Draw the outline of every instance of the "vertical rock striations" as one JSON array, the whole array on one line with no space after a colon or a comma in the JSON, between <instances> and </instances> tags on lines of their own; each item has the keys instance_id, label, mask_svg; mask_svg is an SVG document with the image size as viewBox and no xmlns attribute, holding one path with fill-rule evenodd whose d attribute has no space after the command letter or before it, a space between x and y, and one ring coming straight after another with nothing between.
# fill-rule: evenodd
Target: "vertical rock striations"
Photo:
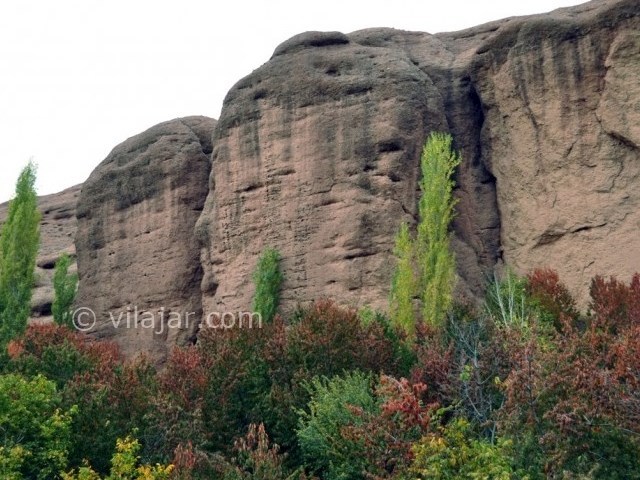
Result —
<instances>
[{"instance_id":1,"label":"vertical rock striations","mask_svg":"<svg viewBox=\"0 0 640 480\"><path fill-rule=\"evenodd\" d=\"M162 360L169 346L193 338L201 310L199 287L202 275L194 233L194 226L204 204L210 170L211 135L216 121L205 117L187 117L160 124L119 144L94 171L83 185L77 208L78 228L76 239L80 280L77 306L91 308L97 315L97 323L92 333L101 338L114 338L127 354L143 351L148 352L154 360ZM169 328L168 321L178 316L185 321L189 312L190 325L183 324L181 328ZM113 319L121 321L117 329L113 323Z\"/></svg>"},{"instance_id":2,"label":"vertical rock striations","mask_svg":"<svg viewBox=\"0 0 640 480\"><path fill-rule=\"evenodd\" d=\"M464 160L457 173L458 214L453 227L461 294L480 295L492 270L504 262L522 273L537 266L553 266L584 303L589 280L597 272L625 277L640 269L640 60L640 11L637 0L602 0L546 14L494 22L460 32L436 34L373 28L348 34L310 31L280 44L269 61L236 84L227 95L219 123L198 116L166 122L124 142L111 153L84 184L78 206L77 248L80 285L78 305L90 307L100 315L94 334L117 339L127 352L147 351L160 360L170 345L193 338L196 325L155 334L150 329L114 328L108 316L134 308L157 315L160 308L181 314L249 310L253 293L251 275L260 252L269 245L282 252L285 281L282 297L285 310L317 297L330 296L344 303L385 308L392 269L394 236L401 222L416 223L420 151L431 130L449 131Z\"/></svg>"},{"instance_id":3,"label":"vertical rock striations","mask_svg":"<svg viewBox=\"0 0 640 480\"><path fill-rule=\"evenodd\" d=\"M251 295L250 273L260 250L268 244L282 251L286 278L283 298L287 306L327 294L354 305L385 306L391 272L393 236L401 221L415 221L420 148L429 130L450 131L465 160L458 173L458 215L454 227L461 292L479 294L494 267L504 261L521 273L538 266L553 266L584 303L588 280L599 271L624 276L640 269L640 244L634 234L640 224L638 178L639 44L640 11L636 0L598 1L544 15L507 19L460 32L433 35L387 29L371 29L350 34L310 32L292 38L278 47L270 61L236 84L228 94L215 136L211 190L197 228L202 247L203 303L208 310L248 309Z\"/></svg>"}]
</instances>

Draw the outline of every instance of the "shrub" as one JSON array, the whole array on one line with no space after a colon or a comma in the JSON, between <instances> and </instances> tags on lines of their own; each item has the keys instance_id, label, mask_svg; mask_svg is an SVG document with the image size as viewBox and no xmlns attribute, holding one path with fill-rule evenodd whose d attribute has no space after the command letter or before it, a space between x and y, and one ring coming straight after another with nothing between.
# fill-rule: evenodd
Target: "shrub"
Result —
<instances>
[{"instance_id":1,"label":"shrub","mask_svg":"<svg viewBox=\"0 0 640 480\"><path fill-rule=\"evenodd\" d=\"M0 449L0 468L5 470L8 476L19 478L48 479L53 477L62 469L66 467L71 440L71 420L76 411L75 407L65 410L61 409L61 399L54 383L40 375L30 380L14 374L0 375L0 432L2 432L2 443Z\"/></svg>"},{"instance_id":2,"label":"shrub","mask_svg":"<svg viewBox=\"0 0 640 480\"><path fill-rule=\"evenodd\" d=\"M501 480L509 480L515 476L510 463L508 450L511 446L509 442L501 441L495 444L473 438L473 433L468 422L458 417L445 426L440 428L438 433L428 435L413 447L415 458L410 469L413 478L421 479L446 480L470 479Z\"/></svg>"},{"instance_id":3,"label":"shrub","mask_svg":"<svg viewBox=\"0 0 640 480\"><path fill-rule=\"evenodd\" d=\"M602 325L605 324L615 332L629 326L640 324L640 274L636 273L632 278L629 286L619 281L614 277L610 277L608 281L601 276L597 276L592 279L590 290L591 301L590 307L595 317L595 321Z\"/></svg>"},{"instance_id":4,"label":"shrub","mask_svg":"<svg viewBox=\"0 0 640 480\"><path fill-rule=\"evenodd\" d=\"M372 412L361 409L352 409L361 420L344 428L341 432L342 437L355 442L361 442L363 446L361 462L362 460L367 478L377 479L402 477L413 458L412 445L429 431L432 413L437 404L425 405L422 400L427 386L421 383L413 384L405 379L398 380L383 374L373 391L379 408Z\"/></svg>"},{"instance_id":5,"label":"shrub","mask_svg":"<svg viewBox=\"0 0 640 480\"><path fill-rule=\"evenodd\" d=\"M283 276L280 270L280 263L281 257L277 250L270 248L266 248L263 252L258 261L253 277L255 288L255 292L253 302L253 311L260 314L263 321L267 323L272 321L276 313L278 307L281 284L283 280Z\"/></svg>"},{"instance_id":6,"label":"shrub","mask_svg":"<svg viewBox=\"0 0 640 480\"><path fill-rule=\"evenodd\" d=\"M363 456L364 450L363 442L356 439L346 438L342 435L342 429L348 426L362 424L365 419L356 410L371 413L377 409L376 401L373 394L371 376L358 372L350 372L341 377L316 377L307 386L311 398L307 409L299 412L300 419L297 434L305 462L310 470L328 480L337 479L361 479L366 467Z\"/></svg>"},{"instance_id":7,"label":"shrub","mask_svg":"<svg viewBox=\"0 0 640 480\"><path fill-rule=\"evenodd\" d=\"M522 329L527 328L535 314L530 299L527 294L527 285L525 279L519 277L509 270L501 280L496 274L488 289L485 303L488 313L496 325L503 328L509 328L514 327Z\"/></svg>"},{"instance_id":8,"label":"shrub","mask_svg":"<svg viewBox=\"0 0 640 480\"><path fill-rule=\"evenodd\" d=\"M262 356L267 364L271 387L266 397L267 404L260 417L276 442L288 453L290 462L300 460L295 432L297 421L289 412L304 408L309 400L309 392L301 386L316 376L332 377L353 370L378 373L382 371L395 374L407 368L404 350L397 349L391 336L385 329L384 322L377 317L367 323L360 320L357 310L341 307L328 300L321 300L301 310L297 323L287 327L282 319L276 320Z\"/></svg>"},{"instance_id":9,"label":"shrub","mask_svg":"<svg viewBox=\"0 0 640 480\"><path fill-rule=\"evenodd\" d=\"M236 455L223 474L223 480L266 480L301 479L305 477L298 471L289 473L284 464L284 456L280 454L278 445L271 443L263 425L251 424L246 435L235 442L234 450Z\"/></svg>"},{"instance_id":10,"label":"shrub","mask_svg":"<svg viewBox=\"0 0 640 480\"><path fill-rule=\"evenodd\" d=\"M5 367L7 371L19 373L31 377L41 374L50 380L54 381L60 390L76 375L102 368L111 368L121 360L116 345L108 342L98 342L90 340L84 334L71 330L65 326L53 324L30 324L24 334L9 344L9 361Z\"/></svg>"},{"instance_id":11,"label":"shrub","mask_svg":"<svg viewBox=\"0 0 640 480\"><path fill-rule=\"evenodd\" d=\"M171 478L171 474L174 468L173 465L157 465L140 464L139 452L141 447L138 440L127 437L123 439L116 440L116 450L111 459L111 466L110 473L103 480L163 480ZM74 471L62 474L62 480L100 480L100 475L87 465L78 469L77 473Z\"/></svg>"},{"instance_id":12,"label":"shrub","mask_svg":"<svg viewBox=\"0 0 640 480\"><path fill-rule=\"evenodd\" d=\"M538 268L529 273L526 278L526 291L528 295L535 303L538 308L538 312L543 322L552 323L556 329L560 329L562 325L563 319L577 320L579 315L573 298L565 285L559 279L558 273L551 269L546 269Z\"/></svg>"},{"instance_id":13,"label":"shrub","mask_svg":"<svg viewBox=\"0 0 640 480\"><path fill-rule=\"evenodd\" d=\"M142 454L144 459L154 456L154 452L146 449L154 446L153 437L149 442L145 436L147 432L148 418L154 407L153 399L157 397L157 382L155 369L143 358L130 362L117 362L106 365L98 364L89 371L77 374L66 384L62 393L65 404L78 406L79 411L72 421L73 442L70 454L70 467L81 466L85 459L101 474L108 473L113 446L118 438L125 438L136 429L140 431L142 443Z\"/></svg>"}]
</instances>

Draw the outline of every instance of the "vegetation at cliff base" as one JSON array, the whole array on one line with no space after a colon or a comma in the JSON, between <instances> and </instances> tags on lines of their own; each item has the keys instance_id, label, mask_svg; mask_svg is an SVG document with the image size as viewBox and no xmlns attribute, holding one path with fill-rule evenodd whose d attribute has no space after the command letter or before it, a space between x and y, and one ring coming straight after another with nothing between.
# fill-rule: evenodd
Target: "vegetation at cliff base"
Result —
<instances>
[{"instance_id":1,"label":"vegetation at cliff base","mask_svg":"<svg viewBox=\"0 0 640 480\"><path fill-rule=\"evenodd\" d=\"M471 304L458 301L453 292L448 226L453 211L431 205L433 216L420 207L422 219L440 219L440 235L417 232L413 239L408 226L401 226L396 247L398 261L391 315L366 307L357 310L326 298L302 304L294 313L276 312L283 275L278 251L266 249L257 265L255 306L266 322L246 328L202 328L196 344L175 347L162 366L152 365L146 357L124 358L116 344L71 329L67 314L77 285L64 256L56 267L58 321L48 324L36 323L6 330L4 357L0 358L0 479L125 480L282 480L549 479L640 479L640 273L625 281L597 276L592 279L587 310L583 312L555 270L541 267L522 277L510 271L487 282L485 301ZM449 184L438 197L451 207L453 156L447 138L434 137L442 143L437 151L451 162L442 179ZM431 314L418 307L428 299L426 277L443 296L432 304ZM4 284L22 286L27 273L11 265ZM12 258L33 269L33 262L11 248L1 261ZM435 265L438 275L425 277L424 264ZM23 223L15 221L3 227L3 233ZM423 243L440 246L431 254ZM13 311L28 312L28 304Z\"/></svg>"}]
</instances>

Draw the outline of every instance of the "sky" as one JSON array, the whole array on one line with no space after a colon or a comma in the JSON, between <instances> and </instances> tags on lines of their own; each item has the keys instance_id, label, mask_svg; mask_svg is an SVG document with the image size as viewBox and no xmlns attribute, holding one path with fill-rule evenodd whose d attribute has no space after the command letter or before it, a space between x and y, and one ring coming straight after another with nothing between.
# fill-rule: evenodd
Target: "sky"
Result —
<instances>
[{"instance_id":1,"label":"sky","mask_svg":"<svg viewBox=\"0 0 640 480\"><path fill-rule=\"evenodd\" d=\"M256 1L122 0L0 0L0 203L12 197L18 174L31 158L38 166L37 191L41 195L57 192L83 181L118 143L162 121L190 115L204 115L218 118L224 97L232 85L268 60L276 46L293 35L310 30L350 32L368 27L389 27L433 33L458 30L506 17L544 12L584 2L572 0L542 0L519 2L511 0L370 0L366 1L332 0L313 2L286 0Z\"/></svg>"}]
</instances>

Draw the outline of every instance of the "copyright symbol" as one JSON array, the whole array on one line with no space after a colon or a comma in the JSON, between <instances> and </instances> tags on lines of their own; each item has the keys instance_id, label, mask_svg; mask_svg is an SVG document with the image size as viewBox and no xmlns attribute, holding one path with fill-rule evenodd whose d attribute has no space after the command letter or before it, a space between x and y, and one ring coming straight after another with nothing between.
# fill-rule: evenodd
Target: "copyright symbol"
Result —
<instances>
[{"instance_id":1,"label":"copyright symbol","mask_svg":"<svg viewBox=\"0 0 640 480\"><path fill-rule=\"evenodd\" d=\"M87 307L80 307L73 311L72 320L73 324L77 330L82 332L86 332L92 329L95 325L96 321L96 317L95 312L91 309Z\"/></svg>"}]
</instances>

